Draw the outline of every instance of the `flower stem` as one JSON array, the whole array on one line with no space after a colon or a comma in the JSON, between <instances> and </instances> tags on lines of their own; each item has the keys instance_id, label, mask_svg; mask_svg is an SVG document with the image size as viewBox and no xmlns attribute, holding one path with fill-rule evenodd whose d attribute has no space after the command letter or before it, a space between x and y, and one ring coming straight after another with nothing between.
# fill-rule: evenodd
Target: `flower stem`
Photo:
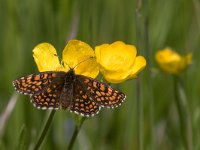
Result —
<instances>
[{"instance_id":1,"label":"flower stem","mask_svg":"<svg viewBox=\"0 0 200 150\"><path fill-rule=\"evenodd\" d=\"M189 108L187 102L187 100L184 89L183 90L183 85L182 85L179 77L175 76L174 77L174 83L175 97L178 113L180 121L180 127L183 140L185 148L185 149L189 150L193 150L192 132L192 127L190 115Z\"/></svg>"},{"instance_id":2,"label":"flower stem","mask_svg":"<svg viewBox=\"0 0 200 150\"><path fill-rule=\"evenodd\" d=\"M137 149L142 150L143 150L143 103L141 98L140 85L140 81L138 78L137 83L137 89L136 87L137 93L137 104L138 110L137 108L138 112L137 111L138 115L138 122L137 120L138 124L138 144L139 148Z\"/></svg>"},{"instance_id":3,"label":"flower stem","mask_svg":"<svg viewBox=\"0 0 200 150\"><path fill-rule=\"evenodd\" d=\"M80 130L82 125L86 118L87 117L82 117L80 118L79 119L79 120L75 126L75 128L71 139L68 146L67 150L71 150L73 146L77 136Z\"/></svg>"},{"instance_id":4,"label":"flower stem","mask_svg":"<svg viewBox=\"0 0 200 150\"><path fill-rule=\"evenodd\" d=\"M138 79L137 82L137 86L136 90L137 94L137 101L138 113L137 111L138 115L138 127L137 125L138 129L138 150L143 150L143 140L144 142L143 137L143 102L141 98L140 85L141 85L140 83L140 79ZM136 16L136 40L138 41L136 41L138 49L140 50L142 45L141 43L142 41L142 36L141 31L142 33L141 26L141 14L142 0L137 0L136 3L136 12L135 10Z\"/></svg>"},{"instance_id":5,"label":"flower stem","mask_svg":"<svg viewBox=\"0 0 200 150\"><path fill-rule=\"evenodd\" d=\"M52 110L49 115L45 125L39 138L34 148L34 150L38 150L42 143L46 135L52 121L55 114L56 110Z\"/></svg>"},{"instance_id":6,"label":"flower stem","mask_svg":"<svg viewBox=\"0 0 200 150\"><path fill-rule=\"evenodd\" d=\"M150 149L153 150L155 149L155 143L154 126L154 103L153 86L152 79L153 81L152 74L152 70L151 72L152 64L151 58L152 53L150 45L149 36L149 9L150 5L149 0L143 0L144 2L144 48L146 53L147 63L148 61L147 70L147 85L149 90L147 91L149 99L149 111L150 129Z\"/></svg>"},{"instance_id":7,"label":"flower stem","mask_svg":"<svg viewBox=\"0 0 200 150\"><path fill-rule=\"evenodd\" d=\"M7 122L10 117L11 114L16 104L17 100L19 96L20 95L18 95L15 93L14 93L8 103L5 109L2 113L1 115L0 113L0 139L1 139L4 133Z\"/></svg>"},{"instance_id":8,"label":"flower stem","mask_svg":"<svg viewBox=\"0 0 200 150\"><path fill-rule=\"evenodd\" d=\"M196 0L193 0L193 5L195 14L194 15L196 18L198 30L200 31L200 14L199 16L200 12L200 1Z\"/></svg>"}]
</instances>

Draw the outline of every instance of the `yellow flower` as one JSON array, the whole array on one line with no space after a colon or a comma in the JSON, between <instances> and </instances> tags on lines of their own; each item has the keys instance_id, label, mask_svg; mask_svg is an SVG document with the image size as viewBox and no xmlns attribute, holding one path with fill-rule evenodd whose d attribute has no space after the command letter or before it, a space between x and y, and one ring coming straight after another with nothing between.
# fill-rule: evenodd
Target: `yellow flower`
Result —
<instances>
[{"instance_id":1,"label":"yellow flower","mask_svg":"<svg viewBox=\"0 0 200 150\"><path fill-rule=\"evenodd\" d=\"M70 68L74 68L75 72L75 74L79 74L87 76L94 78L98 75L99 71L99 68L95 58L94 51L89 45L81 41L75 40L70 40L64 49L62 55L62 64L59 60L56 50L51 44L47 43L42 43L36 46L33 50L33 56L36 63L40 72L47 71L63 71L67 72Z\"/></svg>"},{"instance_id":2,"label":"yellow flower","mask_svg":"<svg viewBox=\"0 0 200 150\"><path fill-rule=\"evenodd\" d=\"M98 46L95 47L95 53L97 62L100 66L100 70L106 80L111 83L119 83L132 78L136 78L138 73L142 70L143 70L146 65L146 61L144 57L142 56L136 56L137 52L136 48L132 45L128 45L120 41L117 41L111 44L105 44Z\"/></svg>"},{"instance_id":3,"label":"yellow flower","mask_svg":"<svg viewBox=\"0 0 200 150\"><path fill-rule=\"evenodd\" d=\"M192 54L190 53L184 56L182 56L177 53L171 49L170 48L166 48L163 50L161 50L157 52L155 56L156 60L157 61L159 65L162 70L168 73L177 75L179 74L186 69L189 64L191 64L192 58Z\"/></svg>"}]
</instances>

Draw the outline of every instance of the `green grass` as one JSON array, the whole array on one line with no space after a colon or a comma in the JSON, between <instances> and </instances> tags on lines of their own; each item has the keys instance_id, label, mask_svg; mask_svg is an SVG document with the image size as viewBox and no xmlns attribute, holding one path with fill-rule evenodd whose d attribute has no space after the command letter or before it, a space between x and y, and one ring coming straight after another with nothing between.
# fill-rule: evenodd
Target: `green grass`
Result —
<instances>
[{"instance_id":1,"label":"green grass","mask_svg":"<svg viewBox=\"0 0 200 150\"><path fill-rule=\"evenodd\" d=\"M0 110L0 114L2 114L14 92L12 85L12 80L24 75L38 72L32 56L32 49L38 44L42 42L48 42L53 44L56 48L60 56L63 49L68 39L72 37L83 41L93 46L99 45L105 43L110 43L117 40L121 40L127 43L136 45L138 49L138 54L143 55L148 59L148 66L140 75L140 93L143 104L142 111L143 115L142 140L142 145L144 150L155 149L184 149L183 137L180 128L180 122L175 100L174 86L173 77L160 71L155 61L154 56L157 50L170 46L180 53L185 55L188 51L193 53L193 62L189 69L181 76L187 98L193 131L193 149L196 150L200 149L200 130L199 126L200 122L200 62L198 61L200 58L200 2L197 0L190 1L186 0L169 0L165 1L153 0L143 0L140 11L141 16L138 21L136 17L136 1L126 0L76 0L72 1L68 0L47 1L35 0L0 0ZM127 95L127 98L121 107L112 110L102 109L99 115L95 117L86 119L74 144L74 149L95 149L99 150L106 149L128 149L126 150L138 149L138 113L136 80L131 80L116 86ZM46 115L48 115L49 111L38 110L32 106L28 96L20 95L12 112L5 125L2 136L0 138L0 149L32 149L37 141L45 122ZM46 137L42 145L41 149L67 149L75 124L74 119L74 115L65 110L61 110L56 112ZM149 24L145 24L147 19ZM139 22L139 27L135 24Z\"/></svg>"}]
</instances>

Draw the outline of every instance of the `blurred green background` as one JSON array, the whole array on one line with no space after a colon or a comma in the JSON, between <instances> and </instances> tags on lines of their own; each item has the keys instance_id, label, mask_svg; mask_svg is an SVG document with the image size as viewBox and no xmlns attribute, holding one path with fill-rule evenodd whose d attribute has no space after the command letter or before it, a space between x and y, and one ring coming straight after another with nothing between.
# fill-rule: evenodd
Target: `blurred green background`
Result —
<instances>
[{"instance_id":1,"label":"blurred green background","mask_svg":"<svg viewBox=\"0 0 200 150\"><path fill-rule=\"evenodd\" d=\"M16 97L12 84L12 80L25 75L37 72L37 68L32 57L32 49L38 44L42 42L48 42L54 45L60 55L64 47L69 39L74 38L81 40L93 46L99 45L105 43L111 43L117 40L121 40L129 44L135 44L138 48L138 54L143 55L148 59L148 66L140 75L141 98L143 101L143 138L143 148L146 150L152 149L175 150L185 148L181 139L180 123L174 100L173 77L160 71L154 59L155 52L160 49L170 46L178 52L182 54L189 52L193 52L193 63L187 71L181 77L184 82L184 86L186 93L191 116L193 132L193 149L200 150L200 65L200 49L200 0L142 0L141 6L137 15L136 12L137 0L37 0L0 0L0 113L2 114L12 96ZM121 107L114 109L102 109L98 116L87 119L84 123L74 145L74 149L89 150L122 150L138 150L138 135L137 93L136 80L131 80L115 86L127 95L127 98ZM35 109L30 102L29 97L18 94L17 102L6 123L0 134L0 149L32 149L43 127L47 113L49 112ZM59 110L56 114L41 149L66 149L72 134L74 127L74 115L65 110Z\"/></svg>"}]
</instances>

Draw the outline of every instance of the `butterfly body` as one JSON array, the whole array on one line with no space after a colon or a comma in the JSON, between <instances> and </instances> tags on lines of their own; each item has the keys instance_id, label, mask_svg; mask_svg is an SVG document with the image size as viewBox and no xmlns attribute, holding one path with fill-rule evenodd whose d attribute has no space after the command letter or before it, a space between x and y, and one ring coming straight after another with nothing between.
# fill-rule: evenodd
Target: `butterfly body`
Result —
<instances>
[{"instance_id":1,"label":"butterfly body","mask_svg":"<svg viewBox=\"0 0 200 150\"><path fill-rule=\"evenodd\" d=\"M126 96L121 92L114 89L105 83L86 76L80 75L75 74L74 70L70 69L68 72L58 71L53 71L41 72L22 77L17 79L13 81L13 85L17 92L24 94L29 95L34 106L41 109L69 109L70 111L87 117L96 115L102 107L112 108L117 107L124 101Z\"/></svg>"},{"instance_id":2,"label":"butterfly body","mask_svg":"<svg viewBox=\"0 0 200 150\"><path fill-rule=\"evenodd\" d=\"M62 109L65 109L69 107L73 100L73 96L74 84L72 84L76 82L76 77L74 71L71 69L70 71L66 73L65 77L64 77L65 79L61 94L60 99L60 105ZM70 89L72 90L69 90Z\"/></svg>"}]
</instances>

